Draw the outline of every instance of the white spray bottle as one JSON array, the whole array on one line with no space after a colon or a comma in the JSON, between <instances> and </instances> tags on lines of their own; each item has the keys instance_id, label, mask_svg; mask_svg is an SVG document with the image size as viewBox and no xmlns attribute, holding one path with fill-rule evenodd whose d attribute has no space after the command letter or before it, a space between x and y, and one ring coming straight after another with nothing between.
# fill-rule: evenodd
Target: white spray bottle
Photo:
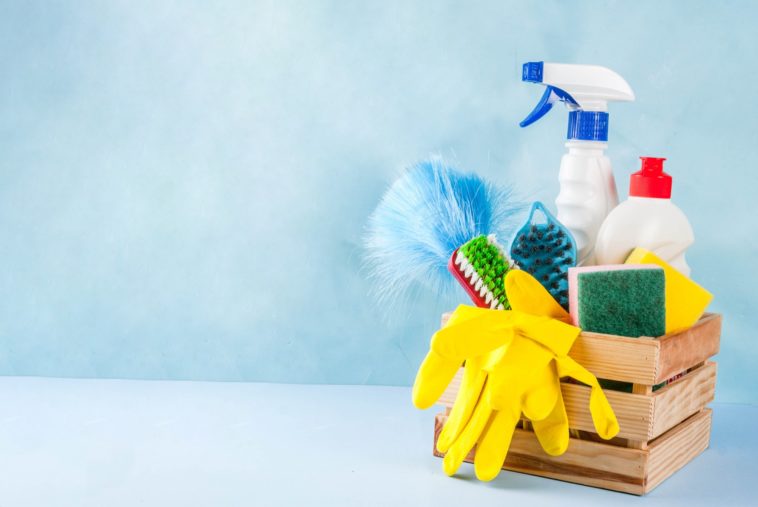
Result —
<instances>
[{"instance_id":1,"label":"white spray bottle","mask_svg":"<svg viewBox=\"0 0 758 507\"><path fill-rule=\"evenodd\" d=\"M634 100L634 94L627 82L612 70L601 66L528 62L523 65L522 81L546 85L546 90L536 107L519 125L525 127L535 122L547 113L556 101L564 102L570 111L566 145L568 152L562 156L559 175L560 192L556 200L558 220L570 230L576 240L578 265L592 265L594 261L594 247L599 228L608 214L618 203L618 195L610 161L604 152L607 146L609 115L607 111L608 102Z\"/></svg>"}]
</instances>

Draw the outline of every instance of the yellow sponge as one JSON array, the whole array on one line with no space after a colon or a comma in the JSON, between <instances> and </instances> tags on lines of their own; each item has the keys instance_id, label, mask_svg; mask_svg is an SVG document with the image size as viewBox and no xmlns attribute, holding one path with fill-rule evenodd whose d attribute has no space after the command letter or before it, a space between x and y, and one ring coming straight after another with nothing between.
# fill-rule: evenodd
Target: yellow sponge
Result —
<instances>
[{"instance_id":1,"label":"yellow sponge","mask_svg":"<svg viewBox=\"0 0 758 507\"><path fill-rule=\"evenodd\" d=\"M666 330L667 334L689 328L697 322L712 299L713 295L650 251L643 248L635 248L626 260L626 264L654 264L660 266L664 269L665 279Z\"/></svg>"}]
</instances>

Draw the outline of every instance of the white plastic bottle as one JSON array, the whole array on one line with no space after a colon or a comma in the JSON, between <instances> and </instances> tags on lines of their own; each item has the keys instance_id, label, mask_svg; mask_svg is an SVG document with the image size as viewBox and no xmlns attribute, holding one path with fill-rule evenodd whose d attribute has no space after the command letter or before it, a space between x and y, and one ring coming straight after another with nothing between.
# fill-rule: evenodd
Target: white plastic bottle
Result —
<instances>
[{"instance_id":1,"label":"white plastic bottle","mask_svg":"<svg viewBox=\"0 0 758 507\"><path fill-rule=\"evenodd\" d=\"M685 258L686 251L694 241L694 234L687 217L671 200L672 178L662 170L664 158L640 157L642 161L641 171L631 174L629 199L618 206L611 212L603 223L598 234L595 249L597 264L622 264L634 248L643 247L653 252L686 276L691 274Z\"/></svg>"},{"instance_id":2,"label":"white plastic bottle","mask_svg":"<svg viewBox=\"0 0 758 507\"><path fill-rule=\"evenodd\" d=\"M601 225L605 218L618 205L618 197L610 160L604 153L606 143L586 141L571 141L565 144L569 151L562 157L559 173L560 191L556 201L558 212L557 219L572 232L577 245L577 265L594 265L594 244Z\"/></svg>"},{"instance_id":3,"label":"white plastic bottle","mask_svg":"<svg viewBox=\"0 0 758 507\"><path fill-rule=\"evenodd\" d=\"M619 202L610 161L604 152L607 146L609 115L607 111L608 101L634 101L634 93L624 79L612 70L598 66L528 62L523 65L522 80L545 85L546 90L541 100L532 112L520 125L526 127L546 114L556 102L564 102L570 110L566 145L568 152L562 157L559 174L560 192L556 200L558 220L570 230L576 240L578 265L590 265L594 263L594 247L600 226L608 214Z\"/></svg>"}]
</instances>

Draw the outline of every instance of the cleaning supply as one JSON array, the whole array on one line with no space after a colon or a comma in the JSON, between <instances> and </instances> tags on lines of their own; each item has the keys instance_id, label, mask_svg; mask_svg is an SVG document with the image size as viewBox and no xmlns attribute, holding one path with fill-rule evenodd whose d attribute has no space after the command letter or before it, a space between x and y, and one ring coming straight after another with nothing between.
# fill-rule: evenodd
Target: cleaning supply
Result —
<instances>
[{"instance_id":1,"label":"cleaning supply","mask_svg":"<svg viewBox=\"0 0 758 507\"><path fill-rule=\"evenodd\" d=\"M689 328L698 321L713 298L712 294L674 268L652 252L643 248L635 248L626 260L626 264L652 264L660 266L664 270L665 280L666 327L666 334L677 332Z\"/></svg>"},{"instance_id":2,"label":"cleaning supply","mask_svg":"<svg viewBox=\"0 0 758 507\"><path fill-rule=\"evenodd\" d=\"M568 285L567 276L568 268L576 265L576 245L572 235L544 206L540 201L533 203L531 211L525 224L515 235L511 245L511 257L521 269L526 270L536 278L561 305L564 309L568 309Z\"/></svg>"},{"instance_id":3,"label":"cleaning supply","mask_svg":"<svg viewBox=\"0 0 758 507\"><path fill-rule=\"evenodd\" d=\"M443 469L449 476L454 474L476 444L475 473L480 480L491 480L498 475L506 457L514 430L522 414L531 420L536 435L542 447L548 454L556 456L565 453L569 442L568 420L559 382L561 377L571 377L590 386L590 412L598 434L605 439L613 438L619 431L617 419L595 377L567 355L581 330L565 323L569 316L539 283L525 271L512 270L505 277L506 291L515 310L501 311L463 306L458 307L443 328L432 337L429 352L419 369L413 389L414 406L422 409L430 407L444 391L461 365L465 361L464 373L460 389L447 421L438 438L437 449L445 454Z\"/></svg>"},{"instance_id":4,"label":"cleaning supply","mask_svg":"<svg viewBox=\"0 0 758 507\"><path fill-rule=\"evenodd\" d=\"M448 263L448 269L459 282L469 295L474 303L479 307L489 308L501 310L510 308L505 292L504 281L504 276L511 268L511 264L504 250L498 243L494 234L486 236L481 235L469 241L453 252Z\"/></svg>"},{"instance_id":5,"label":"cleaning supply","mask_svg":"<svg viewBox=\"0 0 758 507\"><path fill-rule=\"evenodd\" d=\"M515 201L509 188L498 186L474 174L457 170L440 158L436 157L411 166L388 189L369 219L364 239L366 271L373 283L372 291L387 316L401 315L414 291L423 287L450 299L461 296L453 292L455 285L448 271L448 262L453 251L473 238L483 235L495 234L499 237L510 238L517 224L515 217L523 212L524 206Z\"/></svg>"},{"instance_id":6,"label":"cleaning supply","mask_svg":"<svg viewBox=\"0 0 758 507\"><path fill-rule=\"evenodd\" d=\"M559 174L560 192L556 200L558 220L572 232L578 251L578 265L590 265L594 263L593 251L598 230L606 216L619 203L610 159L603 153L607 146L609 115L606 108L609 102L634 100L634 93L626 81L612 70L599 66L528 62L523 65L522 81L545 85L546 89L540 101L532 112L519 124L523 128L535 122L547 113L555 102L564 102L570 111L566 145L568 152L562 156Z\"/></svg>"},{"instance_id":7,"label":"cleaning supply","mask_svg":"<svg viewBox=\"0 0 758 507\"><path fill-rule=\"evenodd\" d=\"M623 264L617 265L578 267L569 269L569 305L573 324L585 331L632 337L657 337L665 334L666 328L665 283L664 271L660 266Z\"/></svg>"},{"instance_id":8,"label":"cleaning supply","mask_svg":"<svg viewBox=\"0 0 758 507\"><path fill-rule=\"evenodd\" d=\"M599 264L619 264L624 262L635 247L642 247L654 253L686 276L690 276L690 269L686 262L685 255L687 249L694 241L694 236L691 226L684 213L671 202L672 178L662 170L665 158L640 157L642 162L641 170L631 175L629 198L610 213L600 228L595 248L596 252L596 259Z\"/></svg>"}]
</instances>

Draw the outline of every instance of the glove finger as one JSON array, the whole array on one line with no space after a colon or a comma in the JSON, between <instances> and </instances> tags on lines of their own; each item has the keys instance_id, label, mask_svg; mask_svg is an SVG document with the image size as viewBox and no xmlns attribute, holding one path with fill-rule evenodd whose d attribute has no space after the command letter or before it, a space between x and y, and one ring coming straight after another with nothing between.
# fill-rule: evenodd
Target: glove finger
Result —
<instances>
[{"instance_id":1,"label":"glove finger","mask_svg":"<svg viewBox=\"0 0 758 507\"><path fill-rule=\"evenodd\" d=\"M519 419L520 413L509 410L494 411L478 442L475 457L475 472L478 479L484 481L489 481L497 477L504 464L507 453L509 449L514 431Z\"/></svg>"},{"instance_id":2,"label":"glove finger","mask_svg":"<svg viewBox=\"0 0 758 507\"><path fill-rule=\"evenodd\" d=\"M556 403L557 398L560 394L560 385L555 368L552 361L541 368L531 381L531 386L525 390L522 403L522 408L526 417L533 421L541 420L548 417Z\"/></svg>"},{"instance_id":3,"label":"glove finger","mask_svg":"<svg viewBox=\"0 0 758 507\"><path fill-rule=\"evenodd\" d=\"M480 397L487 375L481 368L481 358L473 358L466 361L464 373L460 388L451 411L437 441L436 448L441 453L446 453L465 426L469 420Z\"/></svg>"},{"instance_id":4,"label":"glove finger","mask_svg":"<svg viewBox=\"0 0 758 507\"><path fill-rule=\"evenodd\" d=\"M616 436L619 431L619 425L615 414L599 384L596 377L573 359L567 356L556 358L556 364L559 377L569 376L591 387L590 402L590 410L595 428L598 434L604 439L610 439Z\"/></svg>"},{"instance_id":5,"label":"glove finger","mask_svg":"<svg viewBox=\"0 0 758 507\"><path fill-rule=\"evenodd\" d=\"M425 409L431 407L440 397L449 384L461 365L461 361L447 359L441 356L434 351L430 350L419 368L413 387L412 396L414 406L420 409Z\"/></svg>"},{"instance_id":6,"label":"glove finger","mask_svg":"<svg viewBox=\"0 0 758 507\"><path fill-rule=\"evenodd\" d=\"M534 315L542 315L561 320L567 323L571 322L570 316L540 283L526 271L518 270L510 270L505 277L505 288L508 299L513 309L522 312Z\"/></svg>"},{"instance_id":7,"label":"glove finger","mask_svg":"<svg viewBox=\"0 0 758 507\"><path fill-rule=\"evenodd\" d=\"M479 400L470 419L459 436L452 444L445 455L443 462L443 470L447 475L452 476L456 472L478 440L492 413L492 409L487 401L487 396L482 396Z\"/></svg>"},{"instance_id":8,"label":"glove finger","mask_svg":"<svg viewBox=\"0 0 758 507\"><path fill-rule=\"evenodd\" d=\"M568 420L560 388L558 386L558 396L551 412L544 420L533 420L532 425L539 442L547 454L554 456L562 455L567 449L569 442L569 429Z\"/></svg>"}]
</instances>

